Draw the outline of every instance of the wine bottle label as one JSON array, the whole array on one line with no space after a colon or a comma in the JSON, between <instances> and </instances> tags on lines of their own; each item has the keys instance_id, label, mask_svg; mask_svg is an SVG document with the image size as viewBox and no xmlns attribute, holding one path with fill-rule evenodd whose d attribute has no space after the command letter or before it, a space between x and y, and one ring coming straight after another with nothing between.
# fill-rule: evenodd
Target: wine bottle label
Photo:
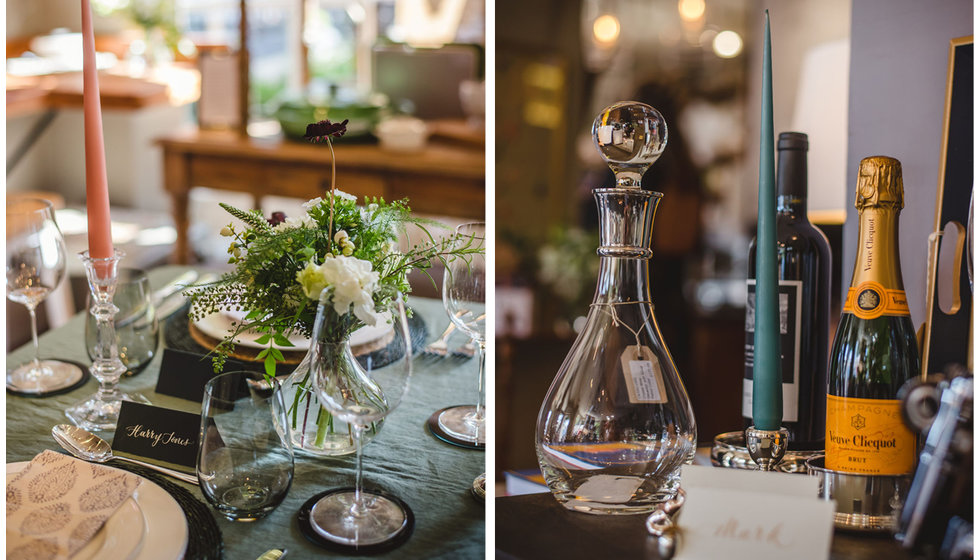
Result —
<instances>
[{"instance_id":1,"label":"wine bottle label","mask_svg":"<svg viewBox=\"0 0 980 560\"><path fill-rule=\"evenodd\" d=\"M778 298L780 322L780 338L783 408L782 422L798 422L798 405L800 365L799 361L801 340L802 292L803 282L799 280L780 280ZM743 417L752 418L752 405L754 358L755 294L756 281L748 278L745 323L745 351L742 404Z\"/></svg>"},{"instance_id":2,"label":"wine bottle label","mask_svg":"<svg viewBox=\"0 0 980 560\"><path fill-rule=\"evenodd\" d=\"M913 469L915 454L915 437L903 423L900 400L845 398L828 394L827 405L825 464L828 469L844 472L879 475L894 475L910 473Z\"/></svg>"},{"instance_id":3,"label":"wine bottle label","mask_svg":"<svg viewBox=\"0 0 980 560\"><path fill-rule=\"evenodd\" d=\"M631 403L667 403L667 398L660 364L650 348L642 346L628 346L620 357L629 398Z\"/></svg>"},{"instance_id":4,"label":"wine bottle label","mask_svg":"<svg viewBox=\"0 0 980 560\"><path fill-rule=\"evenodd\" d=\"M851 313L861 319L873 319L885 315L906 316L911 315L904 290L886 289L882 284L872 281L861 282L857 287L849 288L843 311L847 313Z\"/></svg>"}]
</instances>

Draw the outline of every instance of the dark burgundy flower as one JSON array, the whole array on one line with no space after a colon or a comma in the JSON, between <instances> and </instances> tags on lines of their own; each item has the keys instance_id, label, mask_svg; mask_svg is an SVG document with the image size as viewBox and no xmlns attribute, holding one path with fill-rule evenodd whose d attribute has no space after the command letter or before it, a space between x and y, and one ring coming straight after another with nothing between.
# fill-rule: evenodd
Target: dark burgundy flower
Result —
<instances>
[{"instance_id":1,"label":"dark burgundy flower","mask_svg":"<svg viewBox=\"0 0 980 560\"><path fill-rule=\"evenodd\" d=\"M282 211L277 211L272 213L271 217L267 219L268 223L273 227L286 221L286 215Z\"/></svg>"},{"instance_id":2,"label":"dark burgundy flower","mask_svg":"<svg viewBox=\"0 0 980 560\"><path fill-rule=\"evenodd\" d=\"M348 118L342 122L338 123L333 123L329 120L324 120L314 123L308 124L306 131L305 138L312 143L322 143L327 141L329 136L340 137L347 131Z\"/></svg>"}]
</instances>

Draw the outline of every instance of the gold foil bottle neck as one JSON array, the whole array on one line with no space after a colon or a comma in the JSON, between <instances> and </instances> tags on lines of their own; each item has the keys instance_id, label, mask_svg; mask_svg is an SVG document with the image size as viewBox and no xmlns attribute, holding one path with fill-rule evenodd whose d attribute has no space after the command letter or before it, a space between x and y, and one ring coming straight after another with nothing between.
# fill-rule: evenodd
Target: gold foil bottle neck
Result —
<instances>
[{"instance_id":1,"label":"gold foil bottle neck","mask_svg":"<svg viewBox=\"0 0 980 560\"><path fill-rule=\"evenodd\" d=\"M885 156L874 156L861 159L857 182L855 206L858 210L870 207L878 207L900 209L904 207L904 192L901 165L899 160Z\"/></svg>"}]
</instances>

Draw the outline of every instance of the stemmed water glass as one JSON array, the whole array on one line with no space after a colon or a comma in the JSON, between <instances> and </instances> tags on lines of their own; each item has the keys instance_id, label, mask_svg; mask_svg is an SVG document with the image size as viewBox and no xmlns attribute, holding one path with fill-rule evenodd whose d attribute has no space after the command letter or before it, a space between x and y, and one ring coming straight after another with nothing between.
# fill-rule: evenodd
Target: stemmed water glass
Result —
<instances>
[{"instance_id":1,"label":"stemmed water glass","mask_svg":"<svg viewBox=\"0 0 980 560\"><path fill-rule=\"evenodd\" d=\"M66 273L66 251L64 239L56 222L52 204L48 200L29 198L8 201L6 205L6 286L8 299L26 306L30 316L34 356L31 362L19 366L7 372L7 387L21 393L41 394L56 391L73 385L83 377L83 370L76 365L55 360L41 360L39 354L36 313L36 308L62 281Z\"/></svg>"},{"instance_id":2,"label":"stemmed water glass","mask_svg":"<svg viewBox=\"0 0 980 560\"><path fill-rule=\"evenodd\" d=\"M326 288L321 295L311 339L311 368L314 389L327 411L351 426L356 452L356 475L354 488L332 489L320 495L308 512L309 524L315 535L336 546L366 552L400 544L410 534L414 518L409 507L399 499L382 491L367 491L362 486L362 433L394 411L407 391L412 371L412 351L405 306L400 294L395 296L390 308L395 337L385 349L382 364L375 366L369 358L365 369L354 359L348 342L338 342L327 335L336 315L327 299L330 288Z\"/></svg>"},{"instance_id":3,"label":"stemmed water glass","mask_svg":"<svg viewBox=\"0 0 980 560\"><path fill-rule=\"evenodd\" d=\"M457 257L448 262L443 279L443 303L451 321L477 344L479 351L479 396L477 404L456 406L445 409L438 415L438 428L453 440L481 447L485 445L485 407L484 378L486 337L485 330L486 267L485 254L481 252ZM485 244L485 222L476 222L458 225L455 235L457 247L482 248Z\"/></svg>"}]
</instances>

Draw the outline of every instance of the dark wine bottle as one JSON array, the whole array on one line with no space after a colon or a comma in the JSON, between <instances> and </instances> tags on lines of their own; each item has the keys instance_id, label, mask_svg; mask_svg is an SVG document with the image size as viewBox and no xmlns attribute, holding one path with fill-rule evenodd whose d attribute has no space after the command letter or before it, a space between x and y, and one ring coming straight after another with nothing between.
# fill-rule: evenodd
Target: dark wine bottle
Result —
<instances>
[{"instance_id":1,"label":"dark wine bottle","mask_svg":"<svg viewBox=\"0 0 980 560\"><path fill-rule=\"evenodd\" d=\"M897 159L881 156L864 158L860 164L855 205L860 216L857 255L852 278L831 353L827 399L826 467L837 471L879 475L893 475L909 473L913 470L916 452L914 435L904 424L897 395L900 388L908 379L918 375L920 362L916 338L904 290L898 250L898 218L904 199L901 165Z\"/></svg>"},{"instance_id":2,"label":"dark wine bottle","mask_svg":"<svg viewBox=\"0 0 980 560\"><path fill-rule=\"evenodd\" d=\"M831 286L831 257L829 244L824 234L809 222L807 215L807 135L796 132L782 132L778 142L777 190L777 263L779 286L781 368L783 382L783 424L790 432L790 449L822 449L825 432L825 405ZM743 384L743 415L746 427L751 426L753 381L755 274L756 242L754 238L749 248L746 316L745 369Z\"/></svg>"}]
</instances>

